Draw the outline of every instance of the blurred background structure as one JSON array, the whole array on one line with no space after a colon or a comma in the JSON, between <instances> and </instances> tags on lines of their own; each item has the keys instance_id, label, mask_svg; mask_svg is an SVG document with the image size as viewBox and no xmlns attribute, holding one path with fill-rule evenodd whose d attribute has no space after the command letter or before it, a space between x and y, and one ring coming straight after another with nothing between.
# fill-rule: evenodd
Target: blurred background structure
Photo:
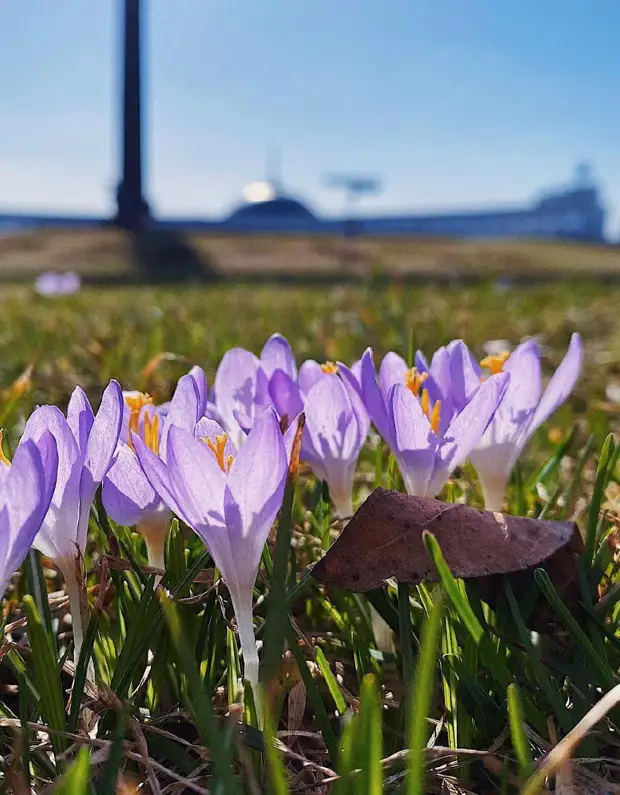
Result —
<instances>
[{"instance_id":1,"label":"blurred background structure","mask_svg":"<svg viewBox=\"0 0 620 795\"><path fill-rule=\"evenodd\" d=\"M117 170L115 208L111 213L33 212L14 206L0 210L0 233L15 238L31 230L66 230L76 242L79 230L118 230L128 235L131 246L139 249L143 276L166 273L199 277L212 267L205 259L205 248L196 253L196 234L212 241L237 236L268 237L275 250L287 237L322 240L344 238L446 241L537 240L605 244L615 239L615 218L608 212L606 199L588 162L577 162L572 180L545 190L545 174L540 170L531 185L529 200L522 188L520 201L505 202L490 199L487 205L478 190L470 207L460 199L452 209L393 209L376 200L389 191L391 180L378 169L378 177L346 167L321 180L327 190L338 189L345 199L339 210L304 196L308 185L300 189L282 174L278 149L277 165L268 165L263 179L247 183L238 200L227 206L223 196L220 208L203 212L174 214L158 211L149 194L149 174L160 162L148 143L155 127L147 103L152 63L144 48L146 13L156 11L141 0L115 0L115 9L118 79L114 92ZM4 256L0 245L0 271L13 273L13 263L27 260L22 251ZM378 250L355 249L353 259L362 259L365 268L383 258ZM351 249L327 251L337 261L351 263ZM291 133L274 123L272 132L287 144ZM313 263L316 246L310 257L304 252L310 270L322 269ZM100 250L107 247L111 238L98 237ZM455 257L454 249L440 255L444 262ZM30 259L25 271L41 269ZM219 152L209 148L210 157L217 163ZM327 250L327 244L318 243L321 257ZM575 158L566 159L567 172ZM205 88L205 103L209 106L209 93ZM419 253L402 255L415 260ZM88 245L79 256L88 256ZM476 0L482 8L486 0Z\"/></svg>"}]
</instances>

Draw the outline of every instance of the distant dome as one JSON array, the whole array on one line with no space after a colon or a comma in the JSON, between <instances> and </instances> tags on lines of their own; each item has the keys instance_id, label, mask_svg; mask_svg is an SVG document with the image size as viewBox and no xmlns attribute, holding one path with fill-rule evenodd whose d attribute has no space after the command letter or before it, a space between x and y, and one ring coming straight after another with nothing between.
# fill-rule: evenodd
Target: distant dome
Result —
<instances>
[{"instance_id":1,"label":"distant dome","mask_svg":"<svg viewBox=\"0 0 620 795\"><path fill-rule=\"evenodd\" d=\"M315 214L299 200L280 192L272 182L255 182L247 185L243 192L245 203L233 211L229 218L230 221L279 220L307 222L316 220Z\"/></svg>"}]
</instances>

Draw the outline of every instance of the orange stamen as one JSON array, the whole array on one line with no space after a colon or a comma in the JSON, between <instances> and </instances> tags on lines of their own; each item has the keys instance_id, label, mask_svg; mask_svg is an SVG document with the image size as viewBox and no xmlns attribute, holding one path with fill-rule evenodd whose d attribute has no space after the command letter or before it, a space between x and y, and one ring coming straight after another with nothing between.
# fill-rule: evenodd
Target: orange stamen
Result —
<instances>
[{"instance_id":1,"label":"orange stamen","mask_svg":"<svg viewBox=\"0 0 620 795\"><path fill-rule=\"evenodd\" d=\"M423 411L430 423L432 432L436 434L440 431L439 430L441 411L441 400L437 400L431 407L431 403L427 389L423 389L420 401L421 407Z\"/></svg>"},{"instance_id":2,"label":"orange stamen","mask_svg":"<svg viewBox=\"0 0 620 795\"><path fill-rule=\"evenodd\" d=\"M416 367L412 367L405 372L405 384L410 391L417 397L418 397L422 386L428 377L428 373L419 373Z\"/></svg>"},{"instance_id":3,"label":"orange stamen","mask_svg":"<svg viewBox=\"0 0 620 795\"><path fill-rule=\"evenodd\" d=\"M492 375L503 372L503 368L510 355L510 351L506 351L497 355L489 355L480 361L480 366L485 369L490 370Z\"/></svg>"},{"instance_id":4,"label":"orange stamen","mask_svg":"<svg viewBox=\"0 0 620 795\"><path fill-rule=\"evenodd\" d=\"M321 365L321 369L324 374L338 374L338 365L331 361L328 361Z\"/></svg>"},{"instance_id":5,"label":"orange stamen","mask_svg":"<svg viewBox=\"0 0 620 795\"><path fill-rule=\"evenodd\" d=\"M146 446L157 455L159 454L159 417L156 413L151 417L147 414L145 414L143 436Z\"/></svg>"},{"instance_id":6,"label":"orange stamen","mask_svg":"<svg viewBox=\"0 0 620 795\"><path fill-rule=\"evenodd\" d=\"M233 455L229 455L225 459L225 449L228 438L228 434L224 433L216 436L215 442L205 436L201 441L206 442L207 446L212 450L215 455L221 470L225 473L229 471L233 461Z\"/></svg>"}]
</instances>

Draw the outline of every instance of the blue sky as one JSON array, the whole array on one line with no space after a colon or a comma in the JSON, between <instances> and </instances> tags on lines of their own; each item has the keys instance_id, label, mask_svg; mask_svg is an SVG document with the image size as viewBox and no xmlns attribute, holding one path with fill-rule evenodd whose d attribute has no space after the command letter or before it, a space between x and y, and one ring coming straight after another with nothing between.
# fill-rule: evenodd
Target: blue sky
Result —
<instances>
[{"instance_id":1,"label":"blue sky","mask_svg":"<svg viewBox=\"0 0 620 795\"><path fill-rule=\"evenodd\" d=\"M576 160L591 161L612 215L610 231L620 234L620 0L543 0L167 0L144 0L146 12L148 197L157 213L221 214L237 201L246 182L264 177L266 149L280 147L284 182L322 211L338 211L343 198L325 185L325 174L335 171L379 175L384 184L381 196L366 200L367 209L438 209L520 202L570 180ZM24 0L2 3L0 22L0 207L110 212L118 167L117 113L119 0Z\"/></svg>"}]
</instances>

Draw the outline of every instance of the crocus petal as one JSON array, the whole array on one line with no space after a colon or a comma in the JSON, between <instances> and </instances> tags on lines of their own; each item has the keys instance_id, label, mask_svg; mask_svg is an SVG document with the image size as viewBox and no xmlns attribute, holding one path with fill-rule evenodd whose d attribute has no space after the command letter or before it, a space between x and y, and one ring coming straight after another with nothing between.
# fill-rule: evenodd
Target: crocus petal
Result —
<instances>
[{"instance_id":1,"label":"crocus petal","mask_svg":"<svg viewBox=\"0 0 620 795\"><path fill-rule=\"evenodd\" d=\"M303 409L303 402L299 387L293 378L282 370L276 370L269 380L269 394L274 407L280 417L286 417L290 419L297 416Z\"/></svg>"},{"instance_id":2,"label":"crocus petal","mask_svg":"<svg viewBox=\"0 0 620 795\"><path fill-rule=\"evenodd\" d=\"M223 516L224 491L226 484L226 476L218 464L215 454L209 447L198 440L188 431L172 426L168 440L168 449L167 468L173 492L184 511L190 520L189 524L196 529L201 525L208 523L223 525Z\"/></svg>"},{"instance_id":3,"label":"crocus petal","mask_svg":"<svg viewBox=\"0 0 620 795\"><path fill-rule=\"evenodd\" d=\"M10 537L7 557L4 563L11 574L21 565L46 515L52 495L47 485L48 478L45 471L39 448L33 441L27 441L17 447L11 470L3 485L3 495L8 516ZM59 460L54 458L55 444L50 433L45 433L39 443L47 447L47 466L54 468Z\"/></svg>"},{"instance_id":4,"label":"crocus petal","mask_svg":"<svg viewBox=\"0 0 620 795\"><path fill-rule=\"evenodd\" d=\"M134 452L127 445L121 444L119 448L114 462L103 480L102 493L102 500L107 513L113 521L120 525L134 526L161 510L162 504L161 500L149 482Z\"/></svg>"},{"instance_id":5,"label":"crocus petal","mask_svg":"<svg viewBox=\"0 0 620 795\"><path fill-rule=\"evenodd\" d=\"M317 361L310 359L303 362L300 368L298 381L300 389L303 395L307 394L315 383L322 377L323 373L321 366Z\"/></svg>"},{"instance_id":6,"label":"crocus petal","mask_svg":"<svg viewBox=\"0 0 620 795\"><path fill-rule=\"evenodd\" d=\"M454 408L458 413L462 410L480 387L481 379L481 369L465 343L461 340L454 340L448 344L450 391Z\"/></svg>"},{"instance_id":7,"label":"crocus petal","mask_svg":"<svg viewBox=\"0 0 620 795\"><path fill-rule=\"evenodd\" d=\"M433 477L430 484L429 495L433 496L439 492L455 468L463 464L479 442L501 400L510 378L509 374L501 373L492 376L485 381L468 404L452 421L442 441Z\"/></svg>"},{"instance_id":8,"label":"crocus petal","mask_svg":"<svg viewBox=\"0 0 620 795\"><path fill-rule=\"evenodd\" d=\"M427 496L428 484L432 474L437 446L437 440L431 429L429 421L421 407L420 402L407 387L397 384L390 391L388 399L388 410L392 427L391 433L394 443L392 450L398 462L408 493L418 496Z\"/></svg>"},{"instance_id":9,"label":"crocus petal","mask_svg":"<svg viewBox=\"0 0 620 795\"><path fill-rule=\"evenodd\" d=\"M140 465L149 482L157 494L166 505L172 511L186 524L192 525L176 495L166 465L160 457L151 451L137 434L133 433L132 440Z\"/></svg>"},{"instance_id":10,"label":"crocus petal","mask_svg":"<svg viewBox=\"0 0 620 795\"><path fill-rule=\"evenodd\" d=\"M306 421L303 439L302 452L305 459L309 462L317 476L328 483L330 493L339 513L350 510L353 476L357 459L365 437L359 426L358 418L353 408L348 392L340 378L334 374L325 374L312 388L306 397L305 410Z\"/></svg>"},{"instance_id":11,"label":"crocus petal","mask_svg":"<svg viewBox=\"0 0 620 795\"><path fill-rule=\"evenodd\" d=\"M80 484L80 504L77 534L77 543L80 550L84 552L86 544L90 511L96 490L109 468L119 440L123 417L124 402L121 387L115 380L111 380L104 391L101 402L90 431Z\"/></svg>"},{"instance_id":12,"label":"crocus petal","mask_svg":"<svg viewBox=\"0 0 620 795\"><path fill-rule=\"evenodd\" d=\"M196 424L203 413L201 403L200 391L195 378L189 374L180 378L171 401L170 405L162 431L160 443L160 456L166 461L167 442L169 431L172 426L183 428L189 431L193 431Z\"/></svg>"},{"instance_id":13,"label":"crocus petal","mask_svg":"<svg viewBox=\"0 0 620 795\"><path fill-rule=\"evenodd\" d=\"M583 344L579 334L573 333L568 350L563 360L552 377L536 409L530 428L530 435L537 428L565 401L572 391L580 374L583 358Z\"/></svg>"},{"instance_id":14,"label":"crocus petal","mask_svg":"<svg viewBox=\"0 0 620 795\"><path fill-rule=\"evenodd\" d=\"M448 396L451 391L450 357L447 348L443 346L436 350L432 357L428 373L433 377L443 396Z\"/></svg>"},{"instance_id":15,"label":"crocus petal","mask_svg":"<svg viewBox=\"0 0 620 795\"><path fill-rule=\"evenodd\" d=\"M278 369L289 376L293 380L297 380L297 369L294 354L289 343L282 335L275 333L269 337L262 350L260 357L261 365L269 379Z\"/></svg>"},{"instance_id":16,"label":"crocus petal","mask_svg":"<svg viewBox=\"0 0 620 795\"><path fill-rule=\"evenodd\" d=\"M124 402L120 385L117 381L111 380L103 393L101 403L93 422L88 439L87 452L85 460L85 467L92 479L93 484L99 485L109 467L118 442L122 422Z\"/></svg>"},{"instance_id":17,"label":"crocus petal","mask_svg":"<svg viewBox=\"0 0 620 795\"><path fill-rule=\"evenodd\" d=\"M88 440L94 421L94 414L90 403L83 389L79 386L74 389L69 402L67 410L67 421L78 444L78 447L84 458L86 455Z\"/></svg>"},{"instance_id":18,"label":"crocus petal","mask_svg":"<svg viewBox=\"0 0 620 795\"><path fill-rule=\"evenodd\" d=\"M254 354L241 348L233 348L224 355L218 367L215 379L215 386L216 404L225 422L228 431L233 434L235 445L240 447L243 442L245 435L240 427L235 415L237 413L252 420L254 414L257 392L257 383L260 366L260 361Z\"/></svg>"},{"instance_id":19,"label":"crocus petal","mask_svg":"<svg viewBox=\"0 0 620 795\"><path fill-rule=\"evenodd\" d=\"M373 359L372 349L368 347L363 356L361 362L361 387L364 404L372 421L380 434L389 446L393 448L394 442L391 426L386 409L386 401L378 384Z\"/></svg>"},{"instance_id":20,"label":"crocus petal","mask_svg":"<svg viewBox=\"0 0 620 795\"><path fill-rule=\"evenodd\" d=\"M54 437L58 453L58 463L56 483L50 507L34 544L42 553L56 561L60 559L72 559L76 553L80 498L80 481L82 473L82 458L74 436L62 412L56 406L41 406L34 411L26 423L21 444L30 439L38 444L45 432L49 431Z\"/></svg>"},{"instance_id":21,"label":"crocus petal","mask_svg":"<svg viewBox=\"0 0 620 795\"><path fill-rule=\"evenodd\" d=\"M384 357L380 365L379 380L380 387L385 401L387 401L391 388L397 384L405 384L405 377L408 370L408 365L402 357L394 352L388 352Z\"/></svg>"},{"instance_id":22,"label":"crocus petal","mask_svg":"<svg viewBox=\"0 0 620 795\"><path fill-rule=\"evenodd\" d=\"M239 451L229 472L225 510L226 523L234 550L238 549L241 538L254 551L249 560L255 560L257 566L267 536L281 505L288 468L288 464L283 436L275 412L268 408L256 421L245 444Z\"/></svg>"},{"instance_id":23,"label":"crocus petal","mask_svg":"<svg viewBox=\"0 0 620 795\"><path fill-rule=\"evenodd\" d=\"M357 419L360 445L364 443L367 437L370 424L370 419L361 395L361 387L350 369L345 365L339 362L338 365L338 373L344 386Z\"/></svg>"},{"instance_id":24,"label":"crocus petal","mask_svg":"<svg viewBox=\"0 0 620 795\"><path fill-rule=\"evenodd\" d=\"M206 376L202 368L198 366L194 366L190 370L188 374L195 382L199 398L199 416L202 416L205 412L207 404L208 394L208 385Z\"/></svg>"}]
</instances>

